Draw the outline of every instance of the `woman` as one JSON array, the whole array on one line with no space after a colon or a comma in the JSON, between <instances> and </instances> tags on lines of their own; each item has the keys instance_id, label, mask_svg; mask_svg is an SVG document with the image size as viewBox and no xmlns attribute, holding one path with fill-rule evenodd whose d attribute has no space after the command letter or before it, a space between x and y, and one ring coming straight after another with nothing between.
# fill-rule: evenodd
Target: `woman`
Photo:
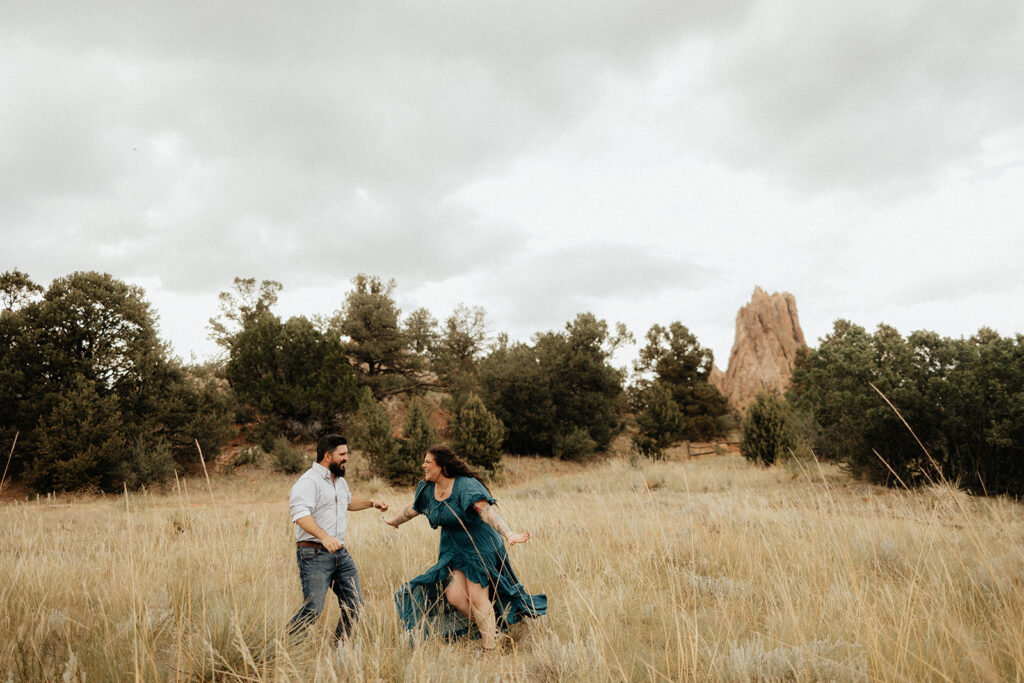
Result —
<instances>
[{"instance_id":1,"label":"woman","mask_svg":"<svg viewBox=\"0 0 1024 683\"><path fill-rule=\"evenodd\" d=\"M499 627L503 630L524 616L535 617L546 613L547 596L527 594L513 572L502 539L512 545L530 540L529 532L513 533L493 508L495 500L477 474L447 446L437 445L427 449L423 464L424 480L418 484L412 505L385 522L395 528L421 514L426 515L432 528L442 527L438 562L424 573L405 584L395 595L396 605L407 630L421 627L451 637L468 633L470 620L478 626L484 650L494 650L499 637Z\"/></svg>"}]
</instances>

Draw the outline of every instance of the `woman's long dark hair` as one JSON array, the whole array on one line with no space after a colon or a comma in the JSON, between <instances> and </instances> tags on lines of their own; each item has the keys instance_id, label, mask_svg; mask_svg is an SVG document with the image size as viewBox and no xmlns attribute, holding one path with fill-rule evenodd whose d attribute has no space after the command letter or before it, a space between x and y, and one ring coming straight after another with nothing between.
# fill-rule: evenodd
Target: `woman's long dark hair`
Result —
<instances>
[{"instance_id":1,"label":"woman's long dark hair","mask_svg":"<svg viewBox=\"0 0 1024 683\"><path fill-rule=\"evenodd\" d=\"M470 477L478 480L490 494L489 489L482 479L479 474L460 458L455 453L452 449L443 444L437 444L431 446L427 449L427 453L431 454L434 458L435 463L442 468L442 474L447 477L452 478L459 476Z\"/></svg>"}]
</instances>

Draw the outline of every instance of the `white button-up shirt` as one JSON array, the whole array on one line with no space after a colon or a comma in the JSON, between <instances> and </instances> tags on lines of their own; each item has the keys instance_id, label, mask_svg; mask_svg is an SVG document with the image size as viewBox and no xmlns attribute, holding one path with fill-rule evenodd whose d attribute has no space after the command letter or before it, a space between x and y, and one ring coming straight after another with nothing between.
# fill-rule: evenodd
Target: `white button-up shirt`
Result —
<instances>
[{"instance_id":1,"label":"white button-up shirt","mask_svg":"<svg viewBox=\"0 0 1024 683\"><path fill-rule=\"evenodd\" d=\"M292 522L310 515L320 528L344 545L347 523L347 511L352 497L346 481L343 477L335 477L333 483L330 471L318 462L314 462L309 470L303 474L293 486L290 493L290 510ZM295 524L295 541L320 541L316 537L308 533Z\"/></svg>"}]
</instances>

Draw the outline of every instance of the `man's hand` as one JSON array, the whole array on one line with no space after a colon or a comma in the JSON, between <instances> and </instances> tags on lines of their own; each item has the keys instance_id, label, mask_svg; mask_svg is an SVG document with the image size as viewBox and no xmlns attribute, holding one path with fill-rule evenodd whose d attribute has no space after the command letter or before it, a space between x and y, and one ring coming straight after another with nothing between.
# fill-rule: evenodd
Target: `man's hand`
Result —
<instances>
[{"instance_id":1,"label":"man's hand","mask_svg":"<svg viewBox=\"0 0 1024 683\"><path fill-rule=\"evenodd\" d=\"M335 538L326 532L316 523L311 515L307 515L294 521L302 530L316 538L318 542L322 544L327 551L331 553L335 552L341 548L342 544Z\"/></svg>"},{"instance_id":2,"label":"man's hand","mask_svg":"<svg viewBox=\"0 0 1024 683\"><path fill-rule=\"evenodd\" d=\"M388 510L388 504L384 501L372 501L372 506L377 509L383 512Z\"/></svg>"},{"instance_id":3,"label":"man's hand","mask_svg":"<svg viewBox=\"0 0 1024 683\"><path fill-rule=\"evenodd\" d=\"M326 550L330 553L333 553L342 548L342 544L333 536L325 535L326 536L320 540Z\"/></svg>"}]
</instances>

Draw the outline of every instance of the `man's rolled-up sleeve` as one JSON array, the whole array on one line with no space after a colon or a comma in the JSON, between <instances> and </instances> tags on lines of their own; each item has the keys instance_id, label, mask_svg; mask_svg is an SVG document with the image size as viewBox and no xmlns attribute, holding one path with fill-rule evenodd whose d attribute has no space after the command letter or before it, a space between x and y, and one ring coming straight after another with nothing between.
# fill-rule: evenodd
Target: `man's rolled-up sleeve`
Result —
<instances>
[{"instance_id":1,"label":"man's rolled-up sleeve","mask_svg":"<svg viewBox=\"0 0 1024 683\"><path fill-rule=\"evenodd\" d=\"M308 479L301 479L292 487L290 495L290 505L291 521L294 522L301 518L312 515L315 505L315 483Z\"/></svg>"}]
</instances>

